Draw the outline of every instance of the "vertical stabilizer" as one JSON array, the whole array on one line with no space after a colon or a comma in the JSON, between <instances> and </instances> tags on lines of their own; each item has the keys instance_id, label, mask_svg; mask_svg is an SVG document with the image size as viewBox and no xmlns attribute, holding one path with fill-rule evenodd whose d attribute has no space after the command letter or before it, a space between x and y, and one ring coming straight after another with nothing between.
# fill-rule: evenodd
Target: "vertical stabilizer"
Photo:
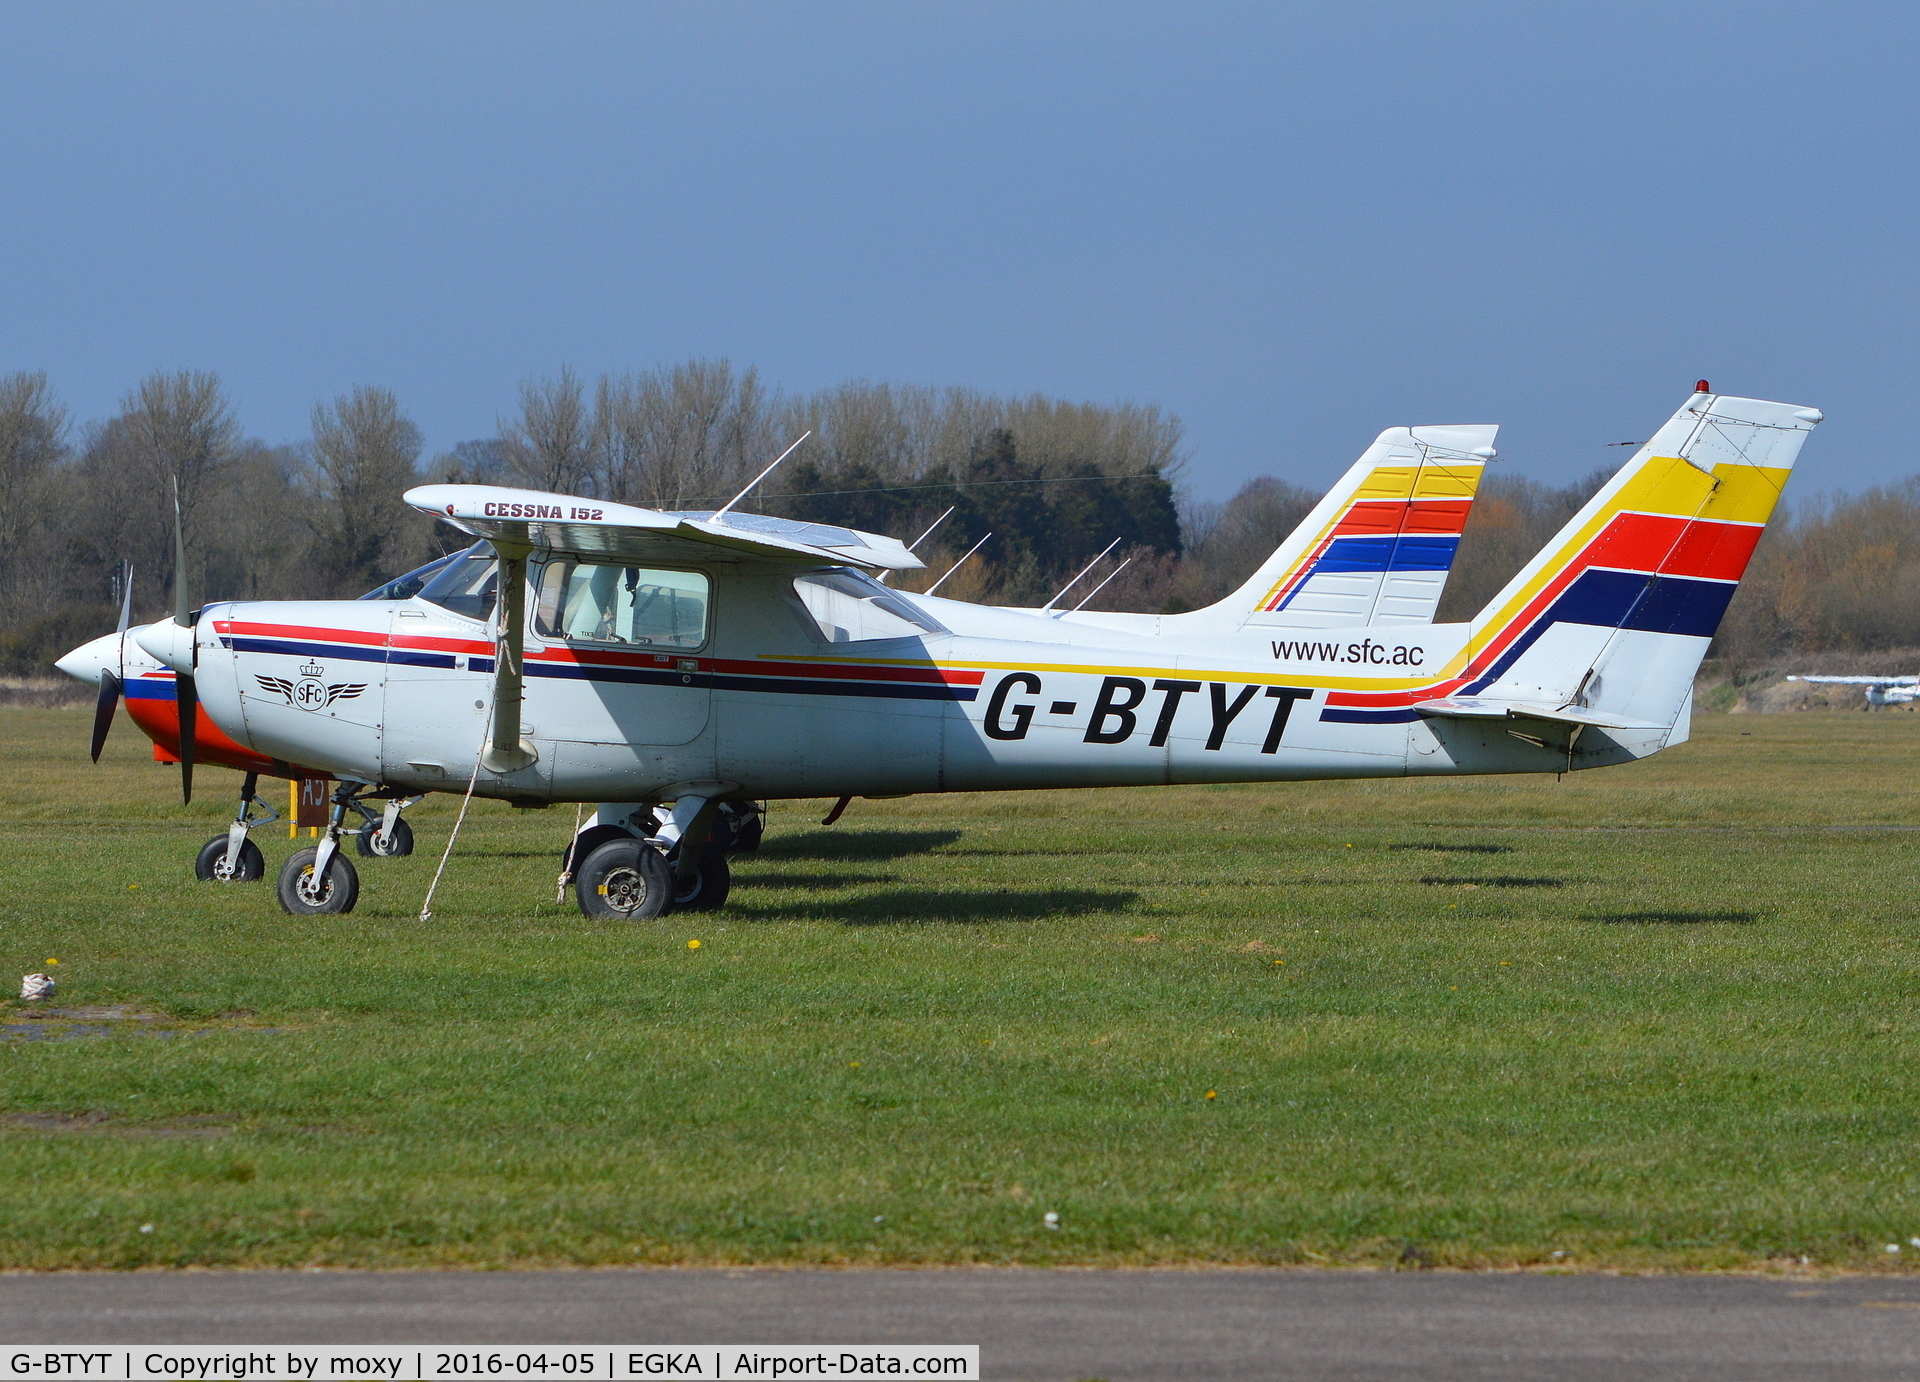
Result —
<instances>
[{"instance_id":1,"label":"vertical stabilizer","mask_svg":"<svg viewBox=\"0 0 1920 1382\"><path fill-rule=\"evenodd\" d=\"M1471 624L1465 671L1448 694L1553 708L1642 725L1677 726L1699 665L1779 497L1806 436L1823 416L1816 410L1778 402L1719 396L1698 391Z\"/></svg>"}]
</instances>

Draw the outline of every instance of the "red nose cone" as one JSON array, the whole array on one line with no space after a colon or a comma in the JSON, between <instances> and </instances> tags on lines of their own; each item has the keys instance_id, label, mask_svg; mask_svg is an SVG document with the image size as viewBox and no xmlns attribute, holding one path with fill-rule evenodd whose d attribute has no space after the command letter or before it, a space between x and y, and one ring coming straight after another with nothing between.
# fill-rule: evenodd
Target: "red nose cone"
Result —
<instances>
[{"instance_id":1,"label":"red nose cone","mask_svg":"<svg viewBox=\"0 0 1920 1382\"><path fill-rule=\"evenodd\" d=\"M1696 382L1696 393L1711 393L1709 382L1703 379Z\"/></svg>"}]
</instances>

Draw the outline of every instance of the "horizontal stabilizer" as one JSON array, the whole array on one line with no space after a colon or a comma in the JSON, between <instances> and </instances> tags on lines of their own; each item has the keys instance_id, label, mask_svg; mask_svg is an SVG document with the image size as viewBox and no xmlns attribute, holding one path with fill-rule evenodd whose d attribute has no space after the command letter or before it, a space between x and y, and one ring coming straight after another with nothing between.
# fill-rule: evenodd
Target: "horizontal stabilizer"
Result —
<instances>
[{"instance_id":1,"label":"horizontal stabilizer","mask_svg":"<svg viewBox=\"0 0 1920 1382\"><path fill-rule=\"evenodd\" d=\"M889 570L921 570L925 564L896 539L832 525L734 512L718 518L710 511L655 511L611 502L485 485L436 484L413 488L403 496L406 503L474 536L586 557L639 564L721 560L728 552L765 559L854 565Z\"/></svg>"},{"instance_id":2,"label":"horizontal stabilizer","mask_svg":"<svg viewBox=\"0 0 1920 1382\"><path fill-rule=\"evenodd\" d=\"M1580 707L1556 707L1546 704L1467 697L1453 697L1417 703L1412 707L1422 717L1471 720L1486 719L1541 720L1574 726L1624 730L1667 730L1669 725L1629 719Z\"/></svg>"},{"instance_id":3,"label":"horizontal stabilizer","mask_svg":"<svg viewBox=\"0 0 1920 1382\"><path fill-rule=\"evenodd\" d=\"M1890 676L1884 677L1862 676L1815 676L1790 675L1785 680L1814 683L1856 685L1886 687L1920 685L1920 676Z\"/></svg>"}]
</instances>

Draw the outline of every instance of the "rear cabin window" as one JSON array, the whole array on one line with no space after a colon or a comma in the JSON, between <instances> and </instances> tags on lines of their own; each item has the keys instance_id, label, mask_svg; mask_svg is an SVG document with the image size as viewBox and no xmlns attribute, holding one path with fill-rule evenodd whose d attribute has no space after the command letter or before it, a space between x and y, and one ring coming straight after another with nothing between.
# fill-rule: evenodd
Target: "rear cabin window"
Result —
<instances>
[{"instance_id":1,"label":"rear cabin window","mask_svg":"<svg viewBox=\"0 0 1920 1382\"><path fill-rule=\"evenodd\" d=\"M794 579L794 588L822 638L833 644L916 637L946 632L943 626L886 587L854 569L808 574Z\"/></svg>"},{"instance_id":2,"label":"rear cabin window","mask_svg":"<svg viewBox=\"0 0 1920 1382\"><path fill-rule=\"evenodd\" d=\"M700 647L706 641L710 588L707 576L696 572L658 570L556 559L547 563L541 573L534 619L535 630L545 637L606 644L683 649Z\"/></svg>"}]
</instances>

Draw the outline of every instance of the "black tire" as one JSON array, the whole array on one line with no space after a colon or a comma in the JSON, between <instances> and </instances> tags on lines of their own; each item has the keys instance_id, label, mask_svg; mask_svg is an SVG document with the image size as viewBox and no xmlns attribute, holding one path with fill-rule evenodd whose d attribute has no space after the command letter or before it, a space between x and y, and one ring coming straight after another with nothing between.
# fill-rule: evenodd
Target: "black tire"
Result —
<instances>
[{"instance_id":1,"label":"black tire","mask_svg":"<svg viewBox=\"0 0 1920 1382\"><path fill-rule=\"evenodd\" d=\"M764 814L750 804L738 806L730 803L723 805L715 817L711 838L728 854L752 852L760 846L764 830Z\"/></svg>"},{"instance_id":2,"label":"black tire","mask_svg":"<svg viewBox=\"0 0 1920 1382\"><path fill-rule=\"evenodd\" d=\"M700 912L713 911L724 905L730 891L730 869L724 852L711 842L701 851L694 877L685 884L676 887L673 909Z\"/></svg>"},{"instance_id":3,"label":"black tire","mask_svg":"<svg viewBox=\"0 0 1920 1382\"><path fill-rule=\"evenodd\" d=\"M411 854L414 846L413 832L404 818L396 818L390 834L378 831L376 827L370 825L355 836L356 852L364 857L403 857Z\"/></svg>"},{"instance_id":4,"label":"black tire","mask_svg":"<svg viewBox=\"0 0 1920 1382\"><path fill-rule=\"evenodd\" d=\"M318 849L315 845L295 852L280 869L277 882L278 897L283 910L295 916L351 913L357 902L359 883L357 872L348 857L337 848L334 852L323 887L316 896L311 886Z\"/></svg>"},{"instance_id":5,"label":"black tire","mask_svg":"<svg viewBox=\"0 0 1920 1382\"><path fill-rule=\"evenodd\" d=\"M637 839L609 840L589 852L575 874L576 900L584 916L594 919L652 919L668 913L673 903L673 879L665 859L655 847Z\"/></svg>"},{"instance_id":6,"label":"black tire","mask_svg":"<svg viewBox=\"0 0 1920 1382\"><path fill-rule=\"evenodd\" d=\"M208 841L199 852L195 865L196 877L201 881L244 882L260 881L264 877L265 867L264 857L258 847L250 838L243 841L233 868L230 872L224 871L229 837L224 831Z\"/></svg>"}]
</instances>

